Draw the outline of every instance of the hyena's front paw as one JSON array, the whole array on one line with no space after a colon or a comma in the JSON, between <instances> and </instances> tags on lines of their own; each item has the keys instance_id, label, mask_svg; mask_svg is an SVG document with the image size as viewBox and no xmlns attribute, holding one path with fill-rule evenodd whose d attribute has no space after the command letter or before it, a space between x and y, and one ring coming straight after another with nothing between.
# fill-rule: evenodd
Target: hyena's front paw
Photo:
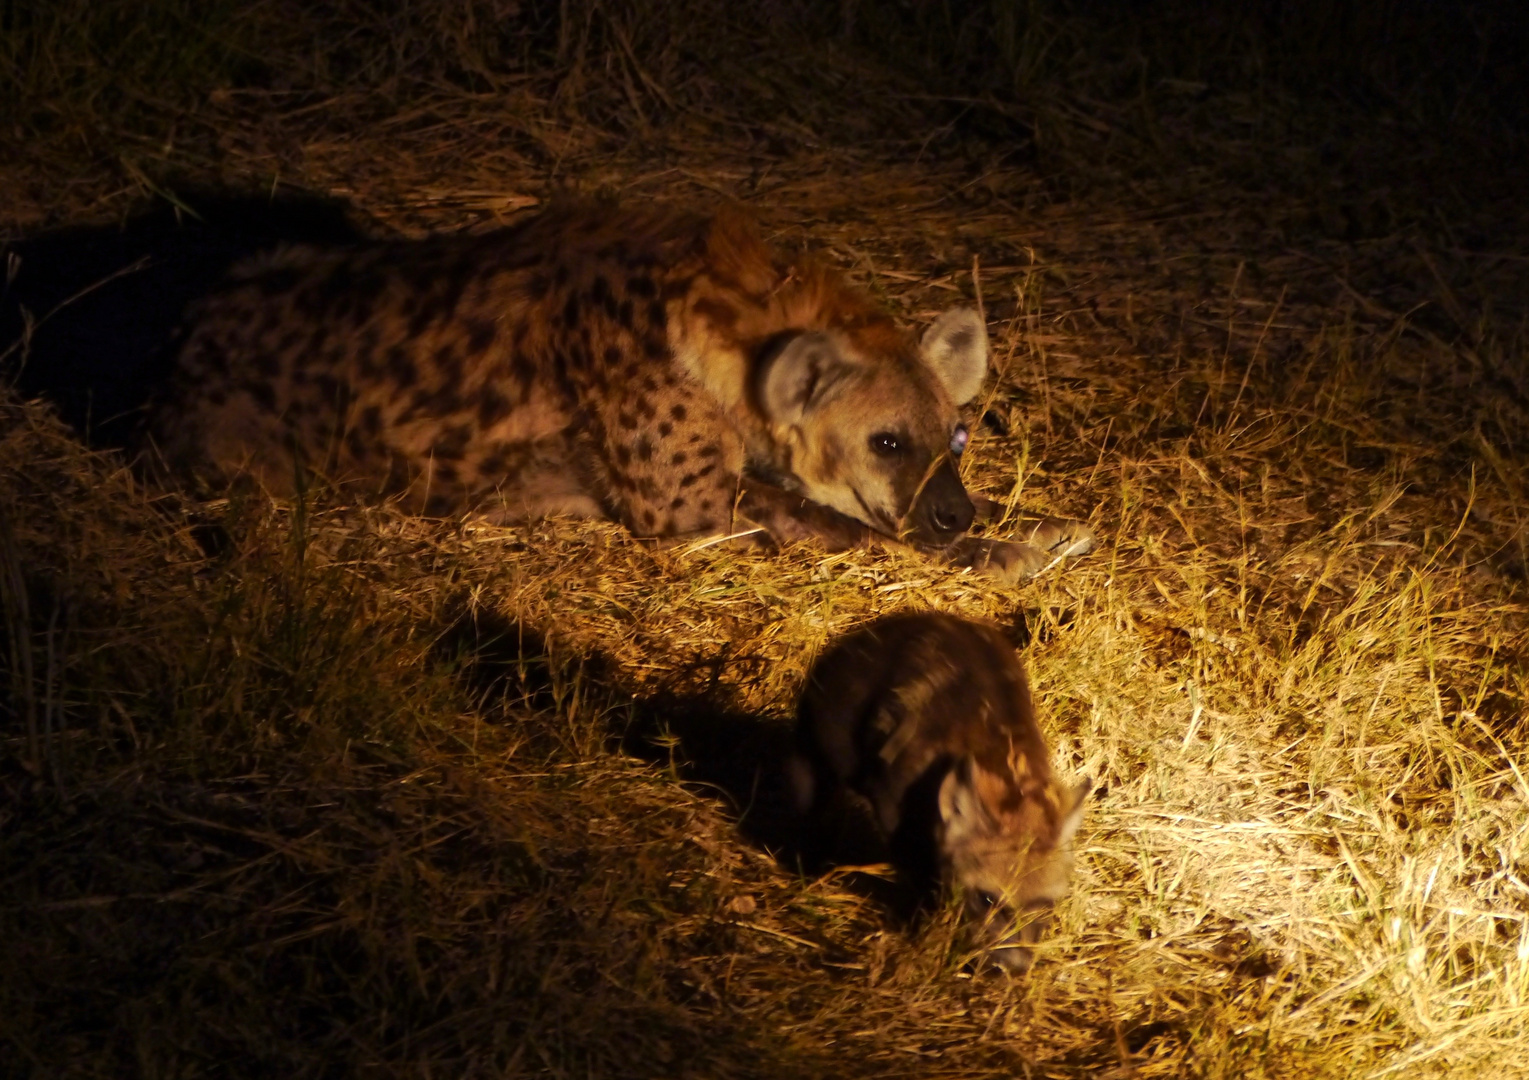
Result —
<instances>
[{"instance_id":1,"label":"hyena's front paw","mask_svg":"<svg viewBox=\"0 0 1529 1080\"><path fill-rule=\"evenodd\" d=\"M1062 559L1087 553L1095 546L1095 535L1087 525L1075 520L1026 515L1020 518L1016 527L1014 540L1002 540L977 537L963 537L945 549L945 560L959 566L969 566L985 574L1009 581L1027 580L1036 576Z\"/></svg>"},{"instance_id":2,"label":"hyena's front paw","mask_svg":"<svg viewBox=\"0 0 1529 1080\"><path fill-rule=\"evenodd\" d=\"M1082 555L1091 551L1096 543L1095 533L1085 524L1077 520L1027 515L1021 515L1015 526L1014 535L1017 541L1041 549L1050 558L1064 558Z\"/></svg>"},{"instance_id":3,"label":"hyena's front paw","mask_svg":"<svg viewBox=\"0 0 1529 1080\"><path fill-rule=\"evenodd\" d=\"M979 572L1006 581L1019 581L1033 578L1053 563L1055 557L1033 544L964 536L943 550L945 561L957 566L970 567Z\"/></svg>"}]
</instances>

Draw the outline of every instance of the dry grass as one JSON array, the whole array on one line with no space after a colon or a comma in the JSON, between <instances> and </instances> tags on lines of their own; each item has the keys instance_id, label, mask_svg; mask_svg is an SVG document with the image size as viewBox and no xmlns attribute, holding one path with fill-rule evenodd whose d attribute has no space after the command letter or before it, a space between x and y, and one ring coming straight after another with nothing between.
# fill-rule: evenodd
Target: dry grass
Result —
<instances>
[{"instance_id":1,"label":"dry grass","mask_svg":"<svg viewBox=\"0 0 1529 1080\"><path fill-rule=\"evenodd\" d=\"M1071 149L1042 176L924 128L937 152L891 160L881 139L814 145L811 105L762 121L710 89L684 54L665 69L641 40L591 47L583 92L533 80L471 92L443 83L395 120L362 125L377 92L285 103L241 90L188 113L184 132L216 130L222 158L163 145L158 167L81 169L76 187L50 186L77 158L42 131L6 227L118 212L170 167L250 186L279 174L351 199L379 230L483 226L567 182L645 197L744 199L783 242L815 245L912 320L981 291L998 368L967 463L971 486L1027 507L1088 517L1107 540L1099 551L1021 588L1005 588L898 553L742 557L712 548L650 551L611 526L554 521L516 530L408 519L383 508L186 503L144 491L112 456L91 454L39 404L0 402L0 737L0 1072L10 1075L798 1076L1301 1077L1529 1075L1529 659L1529 325L1524 234L1500 204L1449 203L1401 178L1381 194L1345 174L1328 186L1304 150L1228 135L1222 97L1186 110L1158 133L1180 171L1130 166L1137 102L1072 99ZM1083 830L1076 895L1029 978L969 977L952 913L900 926L867 874L802 875L778 859L771 773L804 671L826 640L878 613L926 606L1028 626L1027 655L1059 764L1101 784ZM1081 160L1114 163L1078 185L1054 171ZM1248 98L1263 125L1281 119L1274 105ZM686 106L661 120L660 90Z\"/></svg>"}]
</instances>

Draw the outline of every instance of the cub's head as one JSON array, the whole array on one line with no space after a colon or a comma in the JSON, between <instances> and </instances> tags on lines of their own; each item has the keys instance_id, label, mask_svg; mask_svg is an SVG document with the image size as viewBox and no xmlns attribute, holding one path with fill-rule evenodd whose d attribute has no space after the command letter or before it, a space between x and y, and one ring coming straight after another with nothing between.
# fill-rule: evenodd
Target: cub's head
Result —
<instances>
[{"instance_id":1,"label":"cub's head","mask_svg":"<svg viewBox=\"0 0 1529 1080\"><path fill-rule=\"evenodd\" d=\"M1072 844L1092 782L1085 780L1072 790L1052 783L1031 791L982 768L969 754L957 762L942 782L939 792L938 850L946 877L958 891L977 940L989 960L1013 974L1027 972L1034 960L1034 947L1048 927L1053 907L1068 894Z\"/></svg>"},{"instance_id":2,"label":"cub's head","mask_svg":"<svg viewBox=\"0 0 1529 1080\"><path fill-rule=\"evenodd\" d=\"M954 464L967 442L957 409L977 395L987 371L988 344L985 326L974 311L960 307L944 313L929 328L916 348L885 324L864 332L841 329L792 331L772 338L757 369L755 394L801 494L885 533L932 545L948 544L969 528L975 512Z\"/></svg>"}]
</instances>

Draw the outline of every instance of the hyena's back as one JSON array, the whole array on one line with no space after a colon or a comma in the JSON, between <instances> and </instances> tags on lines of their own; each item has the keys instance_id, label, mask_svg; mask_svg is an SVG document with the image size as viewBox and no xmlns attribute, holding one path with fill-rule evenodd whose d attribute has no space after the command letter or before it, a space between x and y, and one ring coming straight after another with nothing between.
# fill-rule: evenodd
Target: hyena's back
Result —
<instances>
[{"instance_id":1,"label":"hyena's back","mask_svg":"<svg viewBox=\"0 0 1529 1080\"><path fill-rule=\"evenodd\" d=\"M578 208L535 216L522 227L487 234L325 251L296 247L246 265L191 313L173 392L152 417L151 432L160 454L184 471L249 472L274 492L290 491L299 465L337 481L359 481L381 495L403 495L413 508L445 513L500 498L509 516L530 517L558 511L597 517L612 477L597 474L598 448L578 445L599 437L601 417L587 416L594 396L650 409L661 391L700 414L717 410L681 386L669 358L664 297L691 275L703 241L705 220L674 213L609 215L594 209ZM739 448L718 445L716 421L693 448L714 458Z\"/></svg>"}]
</instances>

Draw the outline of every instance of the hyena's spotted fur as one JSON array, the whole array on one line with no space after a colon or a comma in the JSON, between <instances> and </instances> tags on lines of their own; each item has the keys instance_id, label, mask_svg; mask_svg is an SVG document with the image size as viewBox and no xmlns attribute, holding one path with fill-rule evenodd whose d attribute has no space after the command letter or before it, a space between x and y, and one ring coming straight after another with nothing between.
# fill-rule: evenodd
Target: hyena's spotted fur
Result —
<instances>
[{"instance_id":1,"label":"hyena's spotted fur","mask_svg":"<svg viewBox=\"0 0 1529 1080\"><path fill-rule=\"evenodd\" d=\"M995 627L939 613L923 612L885 617L841 639L813 666L799 706L798 747L788 770L798 811L811 823L833 805L836 791L845 786L867 799L903 870L922 883L934 877L958 889L986 956L1009 971L1027 971L1053 906L1067 894L1071 845L1091 783L1070 787L1055 779L1023 666L1011 645Z\"/></svg>"},{"instance_id":2,"label":"hyena's spotted fur","mask_svg":"<svg viewBox=\"0 0 1529 1080\"><path fill-rule=\"evenodd\" d=\"M814 262L784 259L763 244L748 219L731 210L709 218L672 210L575 205L544 212L502 231L329 250L294 248L246 265L190 314L171 393L150 416L154 447L174 466L224 479L246 472L277 493L290 490L300 465L339 483L357 483L427 513L475 512L505 521L555 514L614 518L644 538L757 529L777 542L812 536L841 549L895 536L943 552L954 561L1008 574L1031 574L1055 554L1087 550L1090 534L1081 526L1049 521L1033 545L967 538L974 511L951 461L965 441L957 410L979 390L988 365L986 330L970 310L947 311L916 343L863 295Z\"/></svg>"}]
</instances>

